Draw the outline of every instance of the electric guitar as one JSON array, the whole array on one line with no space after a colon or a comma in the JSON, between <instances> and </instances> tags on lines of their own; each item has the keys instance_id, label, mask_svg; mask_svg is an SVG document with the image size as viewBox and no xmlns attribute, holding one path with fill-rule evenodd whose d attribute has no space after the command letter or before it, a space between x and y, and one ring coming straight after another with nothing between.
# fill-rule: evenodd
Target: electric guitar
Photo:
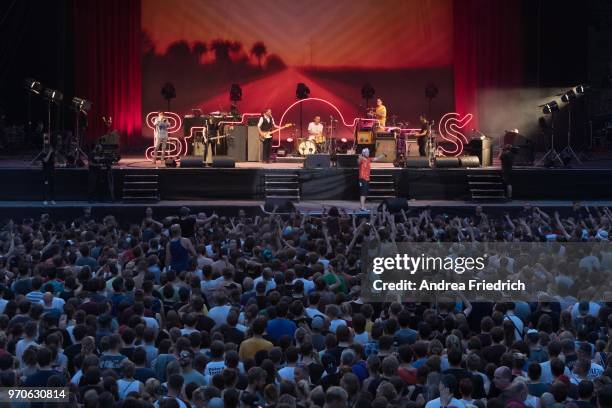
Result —
<instances>
[{"instance_id":1,"label":"electric guitar","mask_svg":"<svg viewBox=\"0 0 612 408\"><path fill-rule=\"evenodd\" d=\"M283 125L283 126L271 131L261 132L260 130L259 134L259 138L261 142L265 141L266 139L270 139L274 133L278 132L286 128L288 128L294 126L294 124L289 123L285 125Z\"/></svg>"}]
</instances>

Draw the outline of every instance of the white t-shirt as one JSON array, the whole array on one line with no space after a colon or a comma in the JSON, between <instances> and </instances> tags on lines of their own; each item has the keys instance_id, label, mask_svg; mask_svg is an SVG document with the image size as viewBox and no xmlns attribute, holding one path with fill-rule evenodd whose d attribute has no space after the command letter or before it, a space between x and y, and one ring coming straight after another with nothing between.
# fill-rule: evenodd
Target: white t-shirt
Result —
<instances>
[{"instance_id":1,"label":"white t-shirt","mask_svg":"<svg viewBox=\"0 0 612 408\"><path fill-rule=\"evenodd\" d=\"M294 284L298 281L302 281L304 285L304 295L307 295L316 288L314 282L304 278L297 278L293 280L292 284Z\"/></svg>"},{"instance_id":2,"label":"white t-shirt","mask_svg":"<svg viewBox=\"0 0 612 408\"><path fill-rule=\"evenodd\" d=\"M222 306L216 306L210 309L208 313L208 317L209 317L215 321L216 325L222 325L227 323L227 317L231 309L231 305L224 305Z\"/></svg>"},{"instance_id":3,"label":"white t-shirt","mask_svg":"<svg viewBox=\"0 0 612 408\"><path fill-rule=\"evenodd\" d=\"M356 334L354 336L354 342L358 343L363 345L370 341L370 337L368 332L366 331L362 332L364 333Z\"/></svg>"},{"instance_id":4,"label":"white t-shirt","mask_svg":"<svg viewBox=\"0 0 612 408\"><path fill-rule=\"evenodd\" d=\"M121 399L125 399L130 392L139 392L142 384L140 381L133 379L133 380L117 379L118 394Z\"/></svg>"},{"instance_id":5,"label":"white t-shirt","mask_svg":"<svg viewBox=\"0 0 612 408\"><path fill-rule=\"evenodd\" d=\"M295 367L282 367L278 372L279 376L283 379L290 381L295 381Z\"/></svg>"},{"instance_id":6,"label":"white t-shirt","mask_svg":"<svg viewBox=\"0 0 612 408\"><path fill-rule=\"evenodd\" d=\"M314 122L310 122L308 126L308 135L309 140L314 140L315 136L323 133L323 124L321 123L318 124Z\"/></svg>"},{"instance_id":7,"label":"white t-shirt","mask_svg":"<svg viewBox=\"0 0 612 408\"><path fill-rule=\"evenodd\" d=\"M523 331L524 329L524 325L521 319L517 316L512 314L513 315L508 315L504 316L504 320L509 320L514 324L515 332L515 340L519 341L522 340Z\"/></svg>"},{"instance_id":8,"label":"white t-shirt","mask_svg":"<svg viewBox=\"0 0 612 408\"><path fill-rule=\"evenodd\" d=\"M459 400L456 399L456 398L452 398L447 406L449 408L453 407L456 408L466 408L464 403ZM440 398L436 398L436 399L430 401L426 403L425 408L440 408L441 406L440 402Z\"/></svg>"},{"instance_id":9,"label":"white t-shirt","mask_svg":"<svg viewBox=\"0 0 612 408\"><path fill-rule=\"evenodd\" d=\"M33 346L38 346L37 342L33 340L22 339L17 342L15 350L15 355L17 359L18 359L20 363L23 363L22 358L24 352L28 347Z\"/></svg>"},{"instance_id":10,"label":"white t-shirt","mask_svg":"<svg viewBox=\"0 0 612 408\"><path fill-rule=\"evenodd\" d=\"M342 325L347 326L347 322L345 320L341 319L335 319L330 322L330 326L329 328L330 332L335 333L336 333L337 328Z\"/></svg>"},{"instance_id":11,"label":"white t-shirt","mask_svg":"<svg viewBox=\"0 0 612 408\"><path fill-rule=\"evenodd\" d=\"M6 306L8 302L8 300L2 299L0 299L0 314L3 314Z\"/></svg>"},{"instance_id":12,"label":"white t-shirt","mask_svg":"<svg viewBox=\"0 0 612 408\"><path fill-rule=\"evenodd\" d=\"M255 288L259 282L265 282L266 284L266 293L275 289L276 288L276 284L273 278L267 281L264 281L263 275L258 277L253 280L254 286Z\"/></svg>"},{"instance_id":13,"label":"white t-shirt","mask_svg":"<svg viewBox=\"0 0 612 408\"><path fill-rule=\"evenodd\" d=\"M325 314L324 314L314 307L309 307L305 309L305 311L308 317L312 319L313 318L316 316L320 316L325 319Z\"/></svg>"},{"instance_id":14,"label":"white t-shirt","mask_svg":"<svg viewBox=\"0 0 612 408\"><path fill-rule=\"evenodd\" d=\"M225 363L224 361L212 361L208 363L204 369L204 373L205 379L206 384L210 384L213 376L222 373L225 368L226 368Z\"/></svg>"}]
</instances>

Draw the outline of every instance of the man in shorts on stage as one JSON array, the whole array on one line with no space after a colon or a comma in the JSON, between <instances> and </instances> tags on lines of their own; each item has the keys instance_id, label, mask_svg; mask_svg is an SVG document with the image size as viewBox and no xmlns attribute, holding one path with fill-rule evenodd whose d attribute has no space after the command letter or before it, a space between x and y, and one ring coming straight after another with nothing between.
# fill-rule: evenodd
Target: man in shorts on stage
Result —
<instances>
[{"instance_id":1,"label":"man in shorts on stage","mask_svg":"<svg viewBox=\"0 0 612 408\"><path fill-rule=\"evenodd\" d=\"M384 152L382 154L373 158L370 158L370 153L368 148L364 148L361 153L358 159L359 165L359 179L360 201L360 210L365 211L365 201L369 191L369 185L371 169L371 163L379 160L387 156Z\"/></svg>"}]
</instances>

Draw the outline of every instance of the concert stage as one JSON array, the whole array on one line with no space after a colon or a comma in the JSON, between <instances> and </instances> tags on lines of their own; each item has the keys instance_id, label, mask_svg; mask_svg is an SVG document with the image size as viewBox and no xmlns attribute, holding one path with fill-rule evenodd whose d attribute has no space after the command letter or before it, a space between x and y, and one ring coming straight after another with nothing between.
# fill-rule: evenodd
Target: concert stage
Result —
<instances>
[{"instance_id":1,"label":"concert stage","mask_svg":"<svg viewBox=\"0 0 612 408\"><path fill-rule=\"evenodd\" d=\"M286 163L263 164L259 163L237 163L236 168L156 168L141 158L122 159L113 170L116 200L122 200L123 180L130 175L157 175L161 200L261 200L265 198L265 175L292 174L298 180L300 200L358 200L357 180L358 173L356 168L303 169L300 164ZM612 168L553 169L525 167L515 169L513 176L514 199L519 200L612 200ZM396 168L388 163L373 163L373 174L389 175L394 183L396 196L419 200L469 200L468 175L499 173L499 168ZM0 201L21 201L42 200L42 175L39 167L30 166L27 161L3 160L0 166L0 177L3 186L0 190ZM88 169L59 168L56 177L57 201L87 201Z\"/></svg>"}]
</instances>

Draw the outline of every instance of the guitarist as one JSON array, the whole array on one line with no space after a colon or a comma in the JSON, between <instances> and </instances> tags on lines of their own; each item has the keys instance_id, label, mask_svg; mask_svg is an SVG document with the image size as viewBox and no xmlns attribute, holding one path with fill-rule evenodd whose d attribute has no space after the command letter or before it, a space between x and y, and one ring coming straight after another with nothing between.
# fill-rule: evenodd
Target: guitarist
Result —
<instances>
[{"instance_id":1,"label":"guitarist","mask_svg":"<svg viewBox=\"0 0 612 408\"><path fill-rule=\"evenodd\" d=\"M428 119L424 115L420 115L419 119L421 126L420 132L414 134L417 138L418 145L419 149L419 156L424 157L427 155L426 152L427 139L428 139L430 131L430 125Z\"/></svg>"},{"instance_id":2,"label":"guitarist","mask_svg":"<svg viewBox=\"0 0 612 408\"><path fill-rule=\"evenodd\" d=\"M272 139L268 133L278 128L274 121L271 108L267 108L263 113L259 120L257 127L258 127L259 135L262 142L262 147L263 151L262 158L263 162L269 163L270 159L270 154Z\"/></svg>"}]
</instances>

